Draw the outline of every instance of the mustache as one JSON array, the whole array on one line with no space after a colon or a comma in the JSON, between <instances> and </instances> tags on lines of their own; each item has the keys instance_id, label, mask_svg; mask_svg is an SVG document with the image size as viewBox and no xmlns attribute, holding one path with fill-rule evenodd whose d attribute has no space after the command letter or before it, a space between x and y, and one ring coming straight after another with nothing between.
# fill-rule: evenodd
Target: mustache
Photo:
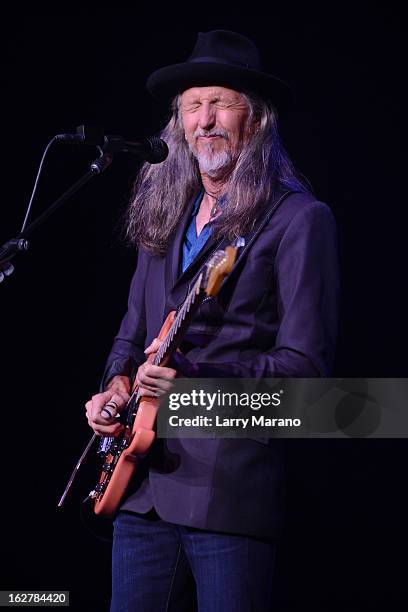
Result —
<instances>
[{"instance_id":1,"label":"mustache","mask_svg":"<svg viewBox=\"0 0 408 612\"><path fill-rule=\"evenodd\" d=\"M209 131L198 128L193 134L195 141L198 137L202 136L206 137L215 136L219 136L224 138L229 141L228 135L226 131L219 128L210 130Z\"/></svg>"}]
</instances>

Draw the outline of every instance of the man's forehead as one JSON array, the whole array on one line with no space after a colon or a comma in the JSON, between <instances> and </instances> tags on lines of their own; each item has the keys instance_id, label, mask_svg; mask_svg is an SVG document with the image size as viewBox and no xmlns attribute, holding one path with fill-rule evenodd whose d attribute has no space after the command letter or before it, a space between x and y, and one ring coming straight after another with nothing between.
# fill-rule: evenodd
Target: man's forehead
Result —
<instances>
[{"instance_id":1,"label":"man's forehead","mask_svg":"<svg viewBox=\"0 0 408 612\"><path fill-rule=\"evenodd\" d=\"M197 98L201 99L221 97L222 98L238 99L242 99L242 94L235 90L221 86L213 85L214 86L193 87L186 90L182 93L182 100L188 100Z\"/></svg>"}]
</instances>

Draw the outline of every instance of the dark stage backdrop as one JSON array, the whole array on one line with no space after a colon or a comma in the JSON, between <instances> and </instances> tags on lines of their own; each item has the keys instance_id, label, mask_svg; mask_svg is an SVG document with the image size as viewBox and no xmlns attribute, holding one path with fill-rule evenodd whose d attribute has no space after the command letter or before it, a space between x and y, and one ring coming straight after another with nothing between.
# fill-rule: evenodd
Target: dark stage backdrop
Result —
<instances>
[{"instance_id":1,"label":"dark stage backdrop","mask_svg":"<svg viewBox=\"0 0 408 612\"><path fill-rule=\"evenodd\" d=\"M143 87L148 74L157 67L186 59L199 32L219 28L237 30L256 39L268 69L294 85L297 104L281 121L283 139L299 169L309 178L318 197L332 206L339 226L342 280L342 314L336 376L407 377L406 350L405 200L402 188L406 170L402 166L402 17L388 5L366 8L329 5L326 12L306 4L264 9L253 4L245 10L201 4L186 9L173 5L167 14L157 7L126 11L30 14L23 12L3 19L1 64L2 100L1 151L3 155L0 243L19 231L40 157L49 138L84 123L104 126L106 132L138 139L158 132L164 121L165 111L152 103ZM1 286L2 536L1 589L70 589L72 608L107 609L110 587L110 544L95 539L80 522L79 503L94 483L95 465L86 466L63 511L55 508L70 471L90 435L84 416L84 402L97 390L105 359L126 306L127 292L136 254L123 246L119 225L138 166L133 157L121 156L105 174L94 180L32 238L31 253L16 260L16 273ZM292 440L288 446L288 525L280 550L276 587L277 611L402 609L406 595L406 440L335 440ZM50 152L33 210L35 216L86 170L94 155L93 149L60 146Z\"/></svg>"}]
</instances>

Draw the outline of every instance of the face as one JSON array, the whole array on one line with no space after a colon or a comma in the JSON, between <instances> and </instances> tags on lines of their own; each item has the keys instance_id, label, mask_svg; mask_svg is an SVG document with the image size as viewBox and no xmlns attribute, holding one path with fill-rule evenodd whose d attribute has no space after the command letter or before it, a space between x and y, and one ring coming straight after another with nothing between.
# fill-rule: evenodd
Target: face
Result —
<instances>
[{"instance_id":1,"label":"face","mask_svg":"<svg viewBox=\"0 0 408 612\"><path fill-rule=\"evenodd\" d=\"M239 92L220 86L210 86L208 87L195 87L184 91L181 97L181 116L187 142L192 152L197 159L201 171L211 176L216 176L234 164L250 134L250 129L248 125L249 107L243 96Z\"/></svg>"}]
</instances>

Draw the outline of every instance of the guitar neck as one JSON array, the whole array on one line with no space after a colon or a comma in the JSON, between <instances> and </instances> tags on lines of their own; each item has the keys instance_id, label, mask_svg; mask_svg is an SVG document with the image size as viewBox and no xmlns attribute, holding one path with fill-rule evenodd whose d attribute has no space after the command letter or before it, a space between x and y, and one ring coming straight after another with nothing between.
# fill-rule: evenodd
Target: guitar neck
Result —
<instances>
[{"instance_id":1,"label":"guitar neck","mask_svg":"<svg viewBox=\"0 0 408 612\"><path fill-rule=\"evenodd\" d=\"M206 296L205 292L201 289L202 279L202 273L198 278L183 304L179 310L167 335L156 355L153 363L156 365L165 365L169 358L179 345L183 338L196 311Z\"/></svg>"}]
</instances>

